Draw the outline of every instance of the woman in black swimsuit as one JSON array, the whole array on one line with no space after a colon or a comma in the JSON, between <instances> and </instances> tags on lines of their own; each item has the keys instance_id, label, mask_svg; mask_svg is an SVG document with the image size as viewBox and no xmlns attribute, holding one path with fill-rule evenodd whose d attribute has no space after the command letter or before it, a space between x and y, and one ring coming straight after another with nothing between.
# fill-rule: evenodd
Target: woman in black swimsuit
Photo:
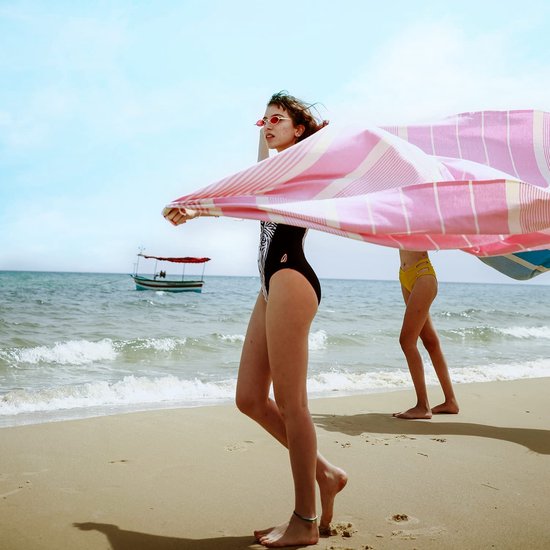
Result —
<instances>
[{"instance_id":1,"label":"woman in black swimsuit","mask_svg":"<svg viewBox=\"0 0 550 550\"><path fill-rule=\"evenodd\" d=\"M321 298L321 289L317 277L305 257L302 245L307 232L304 228L262 221L258 259L261 281L261 289L251 316L242 352L237 385L236 402L239 409L256 421L276 439L288 448L294 484L295 497L294 510L287 522L255 533L257 540L266 547L302 546L316 544L319 538L319 529L327 528L332 518L335 497L347 483L347 473L330 463L318 453L314 426L309 412L307 396L308 334ZM268 148L280 152L310 136L325 125L316 121L307 105L287 93L282 92L272 96L268 103L264 117L256 124L261 127L259 161L268 157ZM199 215L197 211L179 209L167 216L174 225L179 225ZM315 485L316 481L319 486L322 511L319 526L317 524ZM273 385L274 400L269 397L271 385Z\"/></svg>"},{"instance_id":2,"label":"woman in black swimsuit","mask_svg":"<svg viewBox=\"0 0 550 550\"><path fill-rule=\"evenodd\" d=\"M331 464L317 452L316 435L308 407L307 396L308 334L321 298L321 289L317 277L305 258L303 247L306 229L269 222L261 222L260 246L258 259L262 288L251 316L243 348L237 385L236 402L239 409L257 422L289 450L295 493L294 511L289 520L281 525L255 532L258 542L269 547L317 544L319 536L315 500L315 481L319 484L322 509L320 527L327 527L332 518L335 495L345 487L347 480L345 472ZM317 122L306 104L285 93L274 94L268 103L265 115L257 124L261 127L261 143L280 152L314 133L324 125ZM268 396L273 383L274 400Z\"/></svg>"}]
</instances>

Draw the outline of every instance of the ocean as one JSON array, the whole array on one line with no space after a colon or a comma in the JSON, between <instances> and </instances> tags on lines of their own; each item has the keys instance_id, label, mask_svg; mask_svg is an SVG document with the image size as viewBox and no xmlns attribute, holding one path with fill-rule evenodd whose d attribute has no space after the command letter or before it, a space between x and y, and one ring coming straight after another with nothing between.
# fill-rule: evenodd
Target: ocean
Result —
<instances>
[{"instance_id":1,"label":"ocean","mask_svg":"<svg viewBox=\"0 0 550 550\"><path fill-rule=\"evenodd\" d=\"M206 277L203 293L137 291L129 275L113 274L14 272L0 272L0 427L46 422L143 410L211 405L233 401L240 355L249 317L259 289L258 277ZM550 376L550 285L439 283L439 293L431 311L460 398L459 383L464 383ZM340 280L322 279L323 299L311 330L308 387L311 398L367 393L411 388L411 406L414 399L410 377L398 340L404 308L398 281ZM428 355L423 351L428 383L437 383Z\"/></svg>"}]
</instances>

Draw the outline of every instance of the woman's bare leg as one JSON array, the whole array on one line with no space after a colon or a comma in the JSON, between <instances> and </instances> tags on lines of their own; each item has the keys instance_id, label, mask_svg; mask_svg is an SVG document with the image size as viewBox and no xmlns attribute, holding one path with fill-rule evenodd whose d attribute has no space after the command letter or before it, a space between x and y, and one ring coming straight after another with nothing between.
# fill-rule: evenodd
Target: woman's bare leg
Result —
<instances>
[{"instance_id":1,"label":"woman's bare leg","mask_svg":"<svg viewBox=\"0 0 550 550\"><path fill-rule=\"evenodd\" d=\"M417 347L418 338L429 316L429 309L437 293L437 280L430 275L418 278L411 293L402 287L403 294L406 306L400 338L400 343L406 358L417 397L417 404L409 410L394 414L395 417L406 419L430 419L432 414L429 404L425 380L424 369L422 359Z\"/></svg>"},{"instance_id":2,"label":"woman's bare leg","mask_svg":"<svg viewBox=\"0 0 550 550\"><path fill-rule=\"evenodd\" d=\"M430 316L428 314L428 318L420 334L421 339L425 348L429 354L444 395L444 402L436 406L431 409L433 414L457 414L459 411L458 403L454 392L452 383L446 361L441 348L440 341Z\"/></svg>"},{"instance_id":3,"label":"woman's bare leg","mask_svg":"<svg viewBox=\"0 0 550 550\"><path fill-rule=\"evenodd\" d=\"M308 408L307 390L308 342L309 329L318 307L317 298L311 286L300 273L288 269L277 272L270 280L270 294L266 312L266 330L269 360L273 382L275 399L284 423L293 478L295 495L294 510L303 517L312 518L316 516L315 479L317 456L317 447L315 430ZM289 520L258 539L260 543L269 547L316 544L319 537L317 522L308 522L293 514Z\"/></svg>"},{"instance_id":4,"label":"woman's bare leg","mask_svg":"<svg viewBox=\"0 0 550 550\"><path fill-rule=\"evenodd\" d=\"M286 428L279 409L275 402L269 398L269 390L271 382L271 375L267 351L267 344L265 324L267 304L260 293L255 306L249 324L242 353L238 379L236 400L238 408L257 422L282 444L287 448ZM316 477L320 491L322 511L320 524L321 528L327 528L332 519L334 502L336 494L343 489L347 482L347 473L328 462L321 454L317 452ZM264 535L273 529L268 529L254 532L256 537Z\"/></svg>"}]
</instances>

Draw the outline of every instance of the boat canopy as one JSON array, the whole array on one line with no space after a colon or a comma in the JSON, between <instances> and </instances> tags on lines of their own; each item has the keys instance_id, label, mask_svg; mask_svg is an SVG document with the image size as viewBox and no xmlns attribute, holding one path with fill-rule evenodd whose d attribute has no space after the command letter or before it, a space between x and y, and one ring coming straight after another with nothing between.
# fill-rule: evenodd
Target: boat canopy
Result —
<instances>
[{"instance_id":1,"label":"boat canopy","mask_svg":"<svg viewBox=\"0 0 550 550\"><path fill-rule=\"evenodd\" d=\"M204 263L211 260L206 257L201 258L193 257L161 257L145 255L140 253L138 256L141 256L147 259L153 259L161 261L166 261L176 263Z\"/></svg>"}]
</instances>

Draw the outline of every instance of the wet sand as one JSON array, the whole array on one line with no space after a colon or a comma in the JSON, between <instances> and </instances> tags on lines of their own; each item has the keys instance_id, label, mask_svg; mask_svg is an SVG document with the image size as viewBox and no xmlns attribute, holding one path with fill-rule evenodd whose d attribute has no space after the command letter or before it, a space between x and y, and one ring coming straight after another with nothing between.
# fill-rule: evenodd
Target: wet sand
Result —
<instances>
[{"instance_id":1,"label":"wet sand","mask_svg":"<svg viewBox=\"0 0 550 550\"><path fill-rule=\"evenodd\" d=\"M251 531L285 521L292 511L292 487L286 450L231 405L225 406L158 411L0 429L0 547L4 550L104 549L121 550L227 550L258 548ZM413 405L413 391L313 400L310 404L318 435L319 448L328 459L347 470L350 480L337 501L332 536L321 538L315 549L515 549L550 549L550 378L456 385L461 414L436 416L431 420L409 421L392 418L391 414ZM430 388L432 404L438 403L438 388Z\"/></svg>"}]
</instances>

